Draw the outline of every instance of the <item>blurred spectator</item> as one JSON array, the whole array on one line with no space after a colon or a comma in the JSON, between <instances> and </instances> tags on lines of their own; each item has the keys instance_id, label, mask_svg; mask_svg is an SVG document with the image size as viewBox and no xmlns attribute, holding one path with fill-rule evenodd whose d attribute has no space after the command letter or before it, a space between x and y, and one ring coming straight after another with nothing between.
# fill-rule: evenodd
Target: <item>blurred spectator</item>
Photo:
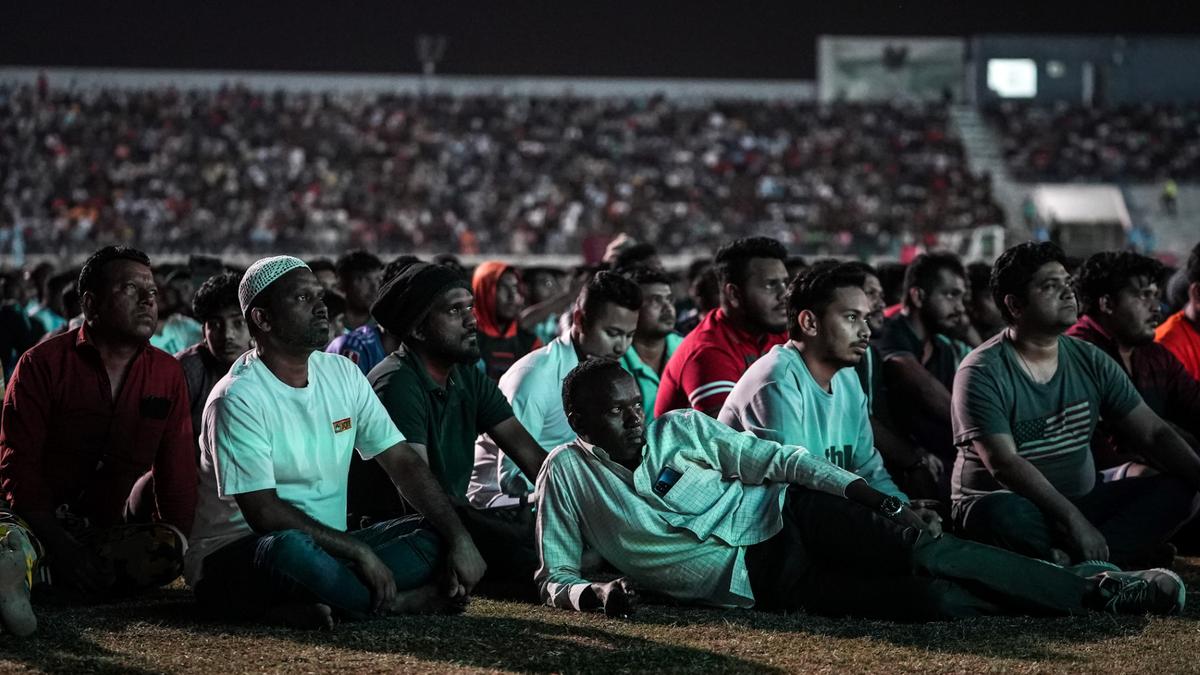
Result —
<instances>
[{"instance_id":1,"label":"blurred spectator","mask_svg":"<svg viewBox=\"0 0 1200 675\"><path fill-rule=\"evenodd\" d=\"M1003 149L1010 172L1020 180L1072 181L1077 180L1160 180L1164 174L1169 176L1162 195L1164 211L1173 211L1174 194L1168 197L1168 189L1174 180L1195 180L1200 177L1200 106L1145 103L1129 105L1094 107L1061 103L1049 107L1007 100L985 109L985 116L1003 135Z\"/></svg>"},{"instance_id":2,"label":"blurred spectator","mask_svg":"<svg viewBox=\"0 0 1200 675\"><path fill-rule=\"evenodd\" d=\"M1186 276L1187 300L1182 309L1168 317L1156 330L1155 340L1169 349L1184 365L1190 375L1194 378L1200 380L1200 243L1192 249L1186 268Z\"/></svg>"},{"instance_id":3,"label":"blurred spectator","mask_svg":"<svg viewBox=\"0 0 1200 675\"><path fill-rule=\"evenodd\" d=\"M192 301L193 314L203 327L203 339L175 355L183 369L189 397L193 434L197 443L197 463L199 459L198 439L201 429L202 413L209 394L217 382L228 372L234 361L252 346L248 326L239 306L238 291L241 275L233 272L224 272L205 281L197 291Z\"/></svg>"},{"instance_id":4,"label":"blurred spectator","mask_svg":"<svg viewBox=\"0 0 1200 675\"><path fill-rule=\"evenodd\" d=\"M332 291L337 289L337 276L335 263L327 258L316 258L306 262L326 292Z\"/></svg>"},{"instance_id":5,"label":"blurred spectator","mask_svg":"<svg viewBox=\"0 0 1200 675\"><path fill-rule=\"evenodd\" d=\"M520 278L516 267L497 261L487 261L477 266L472 281L472 290L474 297L474 310L478 323L478 346L489 377L496 382L517 360L543 345L536 335L524 325L520 318L526 302L520 288Z\"/></svg>"},{"instance_id":6,"label":"blurred spectator","mask_svg":"<svg viewBox=\"0 0 1200 675\"><path fill-rule=\"evenodd\" d=\"M0 89L0 222L10 222L29 253L83 251L105 243L136 243L146 250L200 252L353 249L555 253L576 252L591 237L603 248L617 232L673 252L711 250L727 239L758 233L776 236L796 252L893 256L899 239L1005 220L991 195L990 178L969 173L961 142L951 135L946 105L907 102L874 105L750 100L676 101L662 98L586 99L573 96L534 98L492 95L458 97L363 93L258 91L233 86L214 91L181 91L173 88L64 90L51 88L40 98L33 86Z\"/></svg>"},{"instance_id":7,"label":"blurred spectator","mask_svg":"<svg viewBox=\"0 0 1200 675\"><path fill-rule=\"evenodd\" d=\"M363 250L353 250L343 255L337 260L336 269L339 290L346 302L343 322L347 330L353 330L363 325L376 323L370 313L370 309L377 296L384 274L384 265L378 257Z\"/></svg>"}]
</instances>

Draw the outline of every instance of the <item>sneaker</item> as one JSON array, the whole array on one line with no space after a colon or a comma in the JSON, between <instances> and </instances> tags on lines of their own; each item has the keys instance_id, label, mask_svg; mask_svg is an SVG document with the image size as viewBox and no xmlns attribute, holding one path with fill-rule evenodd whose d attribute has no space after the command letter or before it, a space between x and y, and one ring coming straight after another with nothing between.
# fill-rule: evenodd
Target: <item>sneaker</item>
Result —
<instances>
[{"instance_id":1,"label":"sneaker","mask_svg":"<svg viewBox=\"0 0 1200 675\"><path fill-rule=\"evenodd\" d=\"M1104 611L1117 614L1133 614L1150 613L1166 615L1178 614L1183 610L1186 598L1186 586L1178 575L1167 569L1157 568L1149 570L1125 572L1104 572L1098 576L1098 587Z\"/></svg>"}]
</instances>

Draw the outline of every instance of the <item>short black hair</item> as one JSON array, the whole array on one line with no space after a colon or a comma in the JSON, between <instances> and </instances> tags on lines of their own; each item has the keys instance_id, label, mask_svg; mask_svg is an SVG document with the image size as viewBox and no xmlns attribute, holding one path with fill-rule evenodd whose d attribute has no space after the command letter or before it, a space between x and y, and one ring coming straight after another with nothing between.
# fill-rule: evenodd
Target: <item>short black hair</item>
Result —
<instances>
[{"instance_id":1,"label":"short black hair","mask_svg":"<svg viewBox=\"0 0 1200 675\"><path fill-rule=\"evenodd\" d=\"M970 289L971 297L976 299L985 295L985 292L989 289L992 270L992 265L981 261L977 261L966 266L967 278Z\"/></svg>"},{"instance_id":2,"label":"short black hair","mask_svg":"<svg viewBox=\"0 0 1200 675\"><path fill-rule=\"evenodd\" d=\"M1101 252L1088 257L1078 270L1075 287L1083 314L1093 314L1098 311L1100 298L1107 296L1114 296L1136 277L1148 277L1153 283L1161 283L1166 270L1159 261L1130 251L1119 252Z\"/></svg>"},{"instance_id":3,"label":"short black hair","mask_svg":"<svg viewBox=\"0 0 1200 675\"><path fill-rule=\"evenodd\" d=\"M635 283L639 285L654 284L665 284L670 285L672 282L671 277L666 273L657 269L645 267L634 267L622 271L622 274Z\"/></svg>"},{"instance_id":4,"label":"short black hair","mask_svg":"<svg viewBox=\"0 0 1200 675\"><path fill-rule=\"evenodd\" d=\"M830 263L816 264L806 272L798 276L789 289L787 300L787 308L789 337L798 338L798 316L803 311L808 310L818 315L822 314L832 302L836 289L850 287L861 289L866 282L866 274L858 263Z\"/></svg>"},{"instance_id":5,"label":"short black hair","mask_svg":"<svg viewBox=\"0 0 1200 675\"><path fill-rule=\"evenodd\" d=\"M1006 296L1013 295L1024 302L1027 298L1028 286L1035 273L1044 265L1051 262L1057 262L1066 267L1066 257L1061 248L1051 242L1024 242L1008 249L997 259L993 267L990 283L992 295L996 305L1007 323L1013 323L1014 318L1004 302Z\"/></svg>"},{"instance_id":6,"label":"short black hair","mask_svg":"<svg viewBox=\"0 0 1200 675\"><path fill-rule=\"evenodd\" d=\"M900 303L903 297L903 284L908 265L894 261L880 263L876 267L878 277L883 288L885 302L889 305Z\"/></svg>"},{"instance_id":7,"label":"short black hair","mask_svg":"<svg viewBox=\"0 0 1200 675\"><path fill-rule=\"evenodd\" d=\"M934 251L918 255L909 265L905 273L903 288L903 301L906 306L911 302L909 292L912 288L918 288L927 292L931 291L939 279L941 271L948 271L966 280L966 271L959 257L954 253L943 251Z\"/></svg>"},{"instance_id":8,"label":"short black hair","mask_svg":"<svg viewBox=\"0 0 1200 675\"><path fill-rule=\"evenodd\" d=\"M87 292L98 292L101 288L104 269L109 263L120 260L127 260L151 267L150 260L146 253L134 248L122 246L106 246L93 253L85 262L80 271L77 286L80 295Z\"/></svg>"},{"instance_id":9,"label":"short black hair","mask_svg":"<svg viewBox=\"0 0 1200 675\"><path fill-rule=\"evenodd\" d=\"M384 268L383 278L381 282L381 287L410 265L421 261L419 257L414 255L405 254L397 257L387 264Z\"/></svg>"},{"instance_id":10,"label":"short black hair","mask_svg":"<svg viewBox=\"0 0 1200 675\"><path fill-rule=\"evenodd\" d=\"M585 327L599 312L603 303L612 303L629 310L640 311L643 300L641 289L635 282L615 272L601 271L592 277L581 292L578 302L578 306L582 314L583 323Z\"/></svg>"},{"instance_id":11,"label":"short black hair","mask_svg":"<svg viewBox=\"0 0 1200 675\"><path fill-rule=\"evenodd\" d=\"M583 402L599 391L603 391L602 385L623 375L631 377L618 361L594 358L585 360L569 372L563 380L562 391L563 412L569 416L572 412L578 412Z\"/></svg>"},{"instance_id":12,"label":"short black hair","mask_svg":"<svg viewBox=\"0 0 1200 675\"><path fill-rule=\"evenodd\" d=\"M240 307L239 301L238 290L242 275L234 272L221 272L206 279L197 290L192 300L192 309L194 318L198 321L203 322L220 314L225 308L232 307L236 309Z\"/></svg>"},{"instance_id":13,"label":"short black hair","mask_svg":"<svg viewBox=\"0 0 1200 675\"><path fill-rule=\"evenodd\" d=\"M349 279L381 269L385 266L378 257L366 251L360 249L351 251L338 258L335 271L338 278L344 280Z\"/></svg>"},{"instance_id":14,"label":"short black hair","mask_svg":"<svg viewBox=\"0 0 1200 675\"><path fill-rule=\"evenodd\" d=\"M1198 243L1193 248L1190 253L1186 267L1187 280L1189 284L1194 283L1200 283L1200 243Z\"/></svg>"},{"instance_id":15,"label":"short black hair","mask_svg":"<svg viewBox=\"0 0 1200 675\"><path fill-rule=\"evenodd\" d=\"M783 244L773 238L765 237L745 237L733 241L721 247L713 260L721 288L730 283L740 287L744 285L747 277L749 264L752 259L775 259L786 264L787 251Z\"/></svg>"},{"instance_id":16,"label":"short black hair","mask_svg":"<svg viewBox=\"0 0 1200 675\"><path fill-rule=\"evenodd\" d=\"M337 269L333 261L327 258L314 258L306 262L306 263L315 276L318 272L327 271L337 273Z\"/></svg>"},{"instance_id":17,"label":"short black hair","mask_svg":"<svg viewBox=\"0 0 1200 675\"><path fill-rule=\"evenodd\" d=\"M873 276L878 278L879 274L876 268L865 262L859 261L847 261L840 264L856 270L864 275L864 285L866 276Z\"/></svg>"},{"instance_id":18,"label":"short black hair","mask_svg":"<svg viewBox=\"0 0 1200 675\"><path fill-rule=\"evenodd\" d=\"M658 251L654 245L647 243L639 243L624 248L619 251L612 262L613 269L620 270L638 267L647 260L658 255Z\"/></svg>"}]
</instances>

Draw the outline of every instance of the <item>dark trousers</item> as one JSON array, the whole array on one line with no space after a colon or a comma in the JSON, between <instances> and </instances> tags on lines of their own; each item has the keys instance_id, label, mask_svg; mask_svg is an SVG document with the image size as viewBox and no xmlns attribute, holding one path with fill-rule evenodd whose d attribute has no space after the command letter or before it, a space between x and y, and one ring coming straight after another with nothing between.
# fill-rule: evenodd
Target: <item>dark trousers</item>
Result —
<instances>
[{"instance_id":1,"label":"dark trousers","mask_svg":"<svg viewBox=\"0 0 1200 675\"><path fill-rule=\"evenodd\" d=\"M783 529L775 537L747 549L746 560L757 608L772 610L803 608L815 614L901 620L930 620L1009 613L1056 615L1083 613L1096 584L1064 568L1007 551L945 535L936 539L900 524L852 501L794 486L787 493L783 513Z\"/></svg>"},{"instance_id":2,"label":"dark trousers","mask_svg":"<svg viewBox=\"0 0 1200 675\"><path fill-rule=\"evenodd\" d=\"M1199 502L1197 493L1185 483L1171 476L1157 475L1097 484L1091 492L1072 501L1088 520L1104 535L1109 547L1111 562L1125 568L1142 567L1153 560L1155 549L1165 542L1185 523L1195 515ZM1063 535L1031 501L1010 492L999 492L962 501L953 507L956 531L965 537L1011 550L1034 558L1051 559L1050 548L1060 548L1073 556L1074 552L1063 540Z\"/></svg>"},{"instance_id":3,"label":"dark trousers","mask_svg":"<svg viewBox=\"0 0 1200 675\"><path fill-rule=\"evenodd\" d=\"M540 599L534 576L540 562L535 543L535 514L528 504L494 509L478 510L468 506L457 506L456 511L488 567L477 589L479 594L498 598L536 602Z\"/></svg>"},{"instance_id":4,"label":"dark trousers","mask_svg":"<svg viewBox=\"0 0 1200 675\"><path fill-rule=\"evenodd\" d=\"M328 605L347 618L364 618L370 610L371 593L346 560L332 556L314 542L310 536L298 530L285 530L263 536L250 535L215 551L203 560L203 576L195 590L197 601L212 615L248 619L259 616L272 606L293 602L318 602ZM433 582L443 558L441 540L418 516L382 522L348 534L370 546L392 572L399 592Z\"/></svg>"}]
</instances>

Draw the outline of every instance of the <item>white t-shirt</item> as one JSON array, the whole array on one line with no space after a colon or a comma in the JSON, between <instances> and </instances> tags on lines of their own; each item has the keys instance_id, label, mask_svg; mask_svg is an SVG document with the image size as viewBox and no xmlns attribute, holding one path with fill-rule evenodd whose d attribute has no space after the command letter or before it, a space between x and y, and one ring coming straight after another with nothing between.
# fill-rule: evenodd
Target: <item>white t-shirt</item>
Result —
<instances>
[{"instance_id":1,"label":"white t-shirt","mask_svg":"<svg viewBox=\"0 0 1200 675\"><path fill-rule=\"evenodd\" d=\"M573 441L578 436L570 426L562 405L562 384L567 374L580 363L569 331L552 342L526 355L513 364L500 380L498 386L511 405L516 418L547 453L560 445ZM477 437L475 448L475 463L467 493L468 503L479 509L507 506L518 502L519 498L531 492L536 477L525 477L514 462L503 453L488 434Z\"/></svg>"},{"instance_id":2,"label":"white t-shirt","mask_svg":"<svg viewBox=\"0 0 1200 675\"><path fill-rule=\"evenodd\" d=\"M309 385L297 389L278 380L253 349L237 359L228 373L215 386L206 403L202 420L199 499L190 545L185 560L185 577L192 586L201 579L203 558L222 547L252 533L233 495L274 488L281 500L297 508L321 524L340 531L346 530L348 470L353 448L366 460L404 440L357 365L340 355L313 351L308 360Z\"/></svg>"}]
</instances>

